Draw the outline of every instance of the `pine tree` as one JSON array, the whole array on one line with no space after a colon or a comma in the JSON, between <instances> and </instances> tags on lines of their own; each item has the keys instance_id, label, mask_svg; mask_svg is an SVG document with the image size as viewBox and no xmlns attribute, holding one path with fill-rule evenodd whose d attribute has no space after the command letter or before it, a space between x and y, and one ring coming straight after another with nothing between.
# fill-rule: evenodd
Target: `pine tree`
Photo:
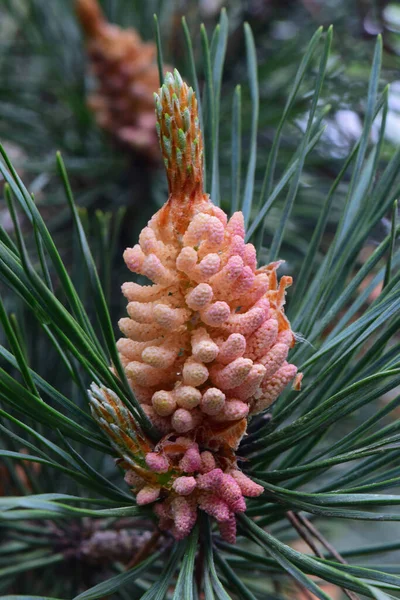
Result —
<instances>
[{"instance_id":1,"label":"pine tree","mask_svg":"<svg viewBox=\"0 0 400 600\"><path fill-rule=\"evenodd\" d=\"M195 91L181 115L177 108L189 92L179 77L168 76L156 99L162 149L172 195L181 189L189 205L205 182L199 201L204 216L187 223L187 210L168 221L175 205L171 198L158 215L187 249L178 262L146 228L137 245L124 254L129 269L153 280L157 289L141 287L144 279L125 283L132 332L141 321L140 335L149 338L116 343L112 318L61 156L56 157L79 245L79 277L74 282L32 197L2 150L1 172L6 182L5 195L14 224L13 237L0 229L0 277L9 291L0 306L0 318L6 340L0 348L2 362L0 381L2 456L17 490L1 500L0 579L3 593L37 597L93 599L111 596L126 598L223 599L299 598L301 594L329 600L325 581L352 598L394 599L400 591L398 568L381 559L385 554L399 549L395 528L386 530L380 540L338 549L329 540L336 527L361 526L372 538L382 522L397 523L400 497L391 491L399 482L396 386L400 383L398 340L399 316L399 254L396 247L400 152L396 151L383 171L379 172L389 90L380 90L381 39L377 39L368 92L364 129L328 193L299 270L295 273L283 316L284 285L277 289L275 275L298 192L305 161L323 133L323 113L319 108L333 32L317 30L305 54L282 117L283 126L310 61L318 62L306 129L282 176L274 173L282 128L278 129L270 152L260 197L254 193L259 103L256 52L251 29L244 25L253 121L245 180L240 179L241 148L239 91L233 97L231 199L221 192L219 165L220 88L228 30L227 16L223 11L210 48L203 29L206 64L204 93L201 97L193 61L187 78ZM303 374L302 389L279 386L264 394L262 363L234 352L243 340L224 344L232 333L239 333L248 345L266 321L266 305L255 306L260 323L240 332L233 330L251 312L249 296L238 307L233 301L248 279L266 274L264 294L278 319L277 334L290 332L281 342L282 357L297 338L287 360ZM347 186L346 202L334 238L322 244L337 186ZM232 468L232 457L218 440L226 439L227 404L236 402L233 422L245 426L230 448L238 468ZM270 247L263 248L262 226L280 194L286 193ZM171 264L177 266L189 282L183 304L173 305L174 293L162 295L174 276ZM361 267L357 268L360 253L375 236L378 224L392 214L391 226ZM229 227L238 237L232 256L244 255L224 272L218 260L226 260L230 243L220 251ZM28 250L19 223L21 214L31 223L37 248ZM49 341L47 356L38 363L29 350L34 330L36 347L44 337ZM7 310L13 297L24 304L30 320L24 324ZM164 387L168 361L180 361L185 361L169 388ZM195 484L201 491L195 516L180 499L192 495ZM56 385L57 377L43 377L52 356L66 385ZM377 143L371 143L371 127L380 114L383 120ZM135 343L152 342L132 361L126 353L139 351ZM180 462L169 461L159 449L168 445ZM194 93L201 102L198 123L192 113ZM190 437L203 423L213 436ZM222 435L210 413L218 402ZM183 347L176 348L173 331L181 326ZM219 299L200 305L210 288ZM253 244L262 250L256 272ZM205 132L204 166L199 132ZM193 332L193 346L186 345L185 332ZM232 512L237 523L237 539L234 545ZM235 265L240 284L231 286ZM154 344L155 334L172 343ZM188 57L192 57L190 35L186 39ZM147 377L162 369L160 381ZM171 509L165 490L177 501ZM179 405L186 414L174 420ZM178 111L172 124L170 106ZM151 408L145 393L151 386ZM186 91L180 98L174 86ZM226 363L216 361L226 352ZM230 398L231 388L241 397ZM186 315L187 306L198 315ZM369 298L378 285L380 294ZM214 356L207 364L207 350Z\"/></svg>"}]
</instances>

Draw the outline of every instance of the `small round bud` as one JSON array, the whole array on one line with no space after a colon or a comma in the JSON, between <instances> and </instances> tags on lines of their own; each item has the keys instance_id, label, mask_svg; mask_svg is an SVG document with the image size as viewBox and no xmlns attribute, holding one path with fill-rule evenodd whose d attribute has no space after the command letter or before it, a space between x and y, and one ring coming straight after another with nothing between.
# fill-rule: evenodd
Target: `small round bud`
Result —
<instances>
[{"instance_id":1,"label":"small round bud","mask_svg":"<svg viewBox=\"0 0 400 600\"><path fill-rule=\"evenodd\" d=\"M197 263L198 257L197 252L193 248L189 247L184 247L181 251L176 260L176 265L178 270L185 272L191 271Z\"/></svg>"},{"instance_id":2,"label":"small round bud","mask_svg":"<svg viewBox=\"0 0 400 600\"><path fill-rule=\"evenodd\" d=\"M204 308L212 299L213 295L213 291L210 285L205 283L201 283L191 290L186 297L186 303L191 309L196 311Z\"/></svg>"},{"instance_id":3,"label":"small round bud","mask_svg":"<svg viewBox=\"0 0 400 600\"><path fill-rule=\"evenodd\" d=\"M154 452L146 453L145 460L147 465L151 471L158 473L165 473L169 471L170 466L167 458L161 455Z\"/></svg>"},{"instance_id":4,"label":"small round bud","mask_svg":"<svg viewBox=\"0 0 400 600\"><path fill-rule=\"evenodd\" d=\"M202 465L201 457L198 448L197 443L191 447L187 449L183 457L179 463L179 467L183 472L193 473L200 470Z\"/></svg>"},{"instance_id":5,"label":"small round bud","mask_svg":"<svg viewBox=\"0 0 400 600\"><path fill-rule=\"evenodd\" d=\"M172 425L175 430L179 433L184 433L190 431L195 425L195 420L192 415L191 412L183 408L180 408L175 411L172 417Z\"/></svg>"},{"instance_id":6,"label":"small round bud","mask_svg":"<svg viewBox=\"0 0 400 600\"><path fill-rule=\"evenodd\" d=\"M215 254L208 254L203 258L199 264L198 268L200 272L202 277L207 278L211 277L217 273L220 267L220 258L218 254L214 253Z\"/></svg>"},{"instance_id":7,"label":"small round bud","mask_svg":"<svg viewBox=\"0 0 400 600\"><path fill-rule=\"evenodd\" d=\"M194 360L188 359L183 368L183 379L186 385L197 387L201 385L208 379L209 373L207 367L203 364Z\"/></svg>"},{"instance_id":8,"label":"small round bud","mask_svg":"<svg viewBox=\"0 0 400 600\"><path fill-rule=\"evenodd\" d=\"M193 386L184 385L177 388L174 392L174 396L176 403L182 408L190 410L195 407L198 406L201 400L201 392Z\"/></svg>"},{"instance_id":9,"label":"small round bud","mask_svg":"<svg viewBox=\"0 0 400 600\"><path fill-rule=\"evenodd\" d=\"M246 349L246 338L242 334L238 333L233 333L226 339L220 347L220 351L218 357L218 361L224 364L228 364L243 355Z\"/></svg>"},{"instance_id":10,"label":"small round bud","mask_svg":"<svg viewBox=\"0 0 400 600\"><path fill-rule=\"evenodd\" d=\"M212 327L218 327L227 321L230 315L230 309L229 305L225 302L221 301L217 301L204 310L201 315L203 322L208 325Z\"/></svg>"},{"instance_id":11,"label":"small round bud","mask_svg":"<svg viewBox=\"0 0 400 600\"><path fill-rule=\"evenodd\" d=\"M173 363L178 353L172 348L168 348L156 346L149 346L143 350L141 357L144 362L149 365L155 368L166 369L170 367Z\"/></svg>"},{"instance_id":12,"label":"small round bud","mask_svg":"<svg viewBox=\"0 0 400 600\"><path fill-rule=\"evenodd\" d=\"M196 487L196 479L191 476L181 476L176 479L172 487L177 494L184 496L190 495Z\"/></svg>"},{"instance_id":13,"label":"small round bud","mask_svg":"<svg viewBox=\"0 0 400 600\"><path fill-rule=\"evenodd\" d=\"M225 395L222 391L217 388L209 388L203 395L201 402L201 411L209 415L215 415L219 413L223 408L225 404Z\"/></svg>"},{"instance_id":14,"label":"small round bud","mask_svg":"<svg viewBox=\"0 0 400 600\"><path fill-rule=\"evenodd\" d=\"M248 416L249 410L249 406L245 403L241 401L237 400L231 400L226 402L224 407L223 414L223 419L229 421L238 420Z\"/></svg>"},{"instance_id":15,"label":"small round bud","mask_svg":"<svg viewBox=\"0 0 400 600\"><path fill-rule=\"evenodd\" d=\"M176 402L172 393L164 390L159 391L154 393L152 397L152 404L154 408L158 415L163 416L169 416L175 411L176 407Z\"/></svg>"}]
</instances>

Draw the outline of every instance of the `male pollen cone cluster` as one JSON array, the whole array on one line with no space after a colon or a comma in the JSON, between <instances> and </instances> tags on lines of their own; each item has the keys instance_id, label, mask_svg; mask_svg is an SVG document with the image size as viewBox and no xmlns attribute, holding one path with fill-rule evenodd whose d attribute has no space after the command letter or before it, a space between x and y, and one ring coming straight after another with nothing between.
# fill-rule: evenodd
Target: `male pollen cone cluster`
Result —
<instances>
[{"instance_id":1,"label":"male pollen cone cluster","mask_svg":"<svg viewBox=\"0 0 400 600\"><path fill-rule=\"evenodd\" d=\"M89 97L88 104L95 114L98 124L122 142L151 159L157 160L159 156L158 142L155 130L154 108L152 94L159 84L159 76L156 61L156 48L154 43L144 43L134 29L123 29L107 22L96 0L76 0L76 11L85 34L90 64L97 81L97 91Z\"/></svg>"},{"instance_id":2,"label":"male pollen cone cluster","mask_svg":"<svg viewBox=\"0 0 400 600\"><path fill-rule=\"evenodd\" d=\"M124 260L131 271L147 278L152 284L125 283L121 288L129 302L127 308L129 316L120 320L119 327L125 336L117 341L120 357L133 392L151 421L164 436L156 446L135 432L134 419L112 393L94 389L93 414L111 438L123 459L122 466L127 470L126 481L132 486L138 504L154 503L161 529L169 531L179 540L192 530L199 508L216 519L223 538L233 544L236 536L236 514L246 510L245 497L259 496L264 490L238 469L235 452L246 430L249 417L265 410L296 375L297 368L285 360L295 339L283 310L286 288L291 282L291 277L276 278L277 262L257 270L255 247L245 241L243 214L237 211L228 221L226 214L212 203L203 190L203 154L195 94L176 72L166 74L164 85L155 96L158 132L169 183L169 200L152 218L139 235L139 244L125 251Z\"/></svg>"}]
</instances>

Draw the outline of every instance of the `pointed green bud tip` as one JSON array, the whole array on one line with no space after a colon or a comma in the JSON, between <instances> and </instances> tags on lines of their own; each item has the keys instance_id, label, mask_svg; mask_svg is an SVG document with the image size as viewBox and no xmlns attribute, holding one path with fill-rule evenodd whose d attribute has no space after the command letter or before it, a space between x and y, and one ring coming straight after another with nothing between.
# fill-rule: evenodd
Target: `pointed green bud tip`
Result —
<instances>
[{"instance_id":1,"label":"pointed green bud tip","mask_svg":"<svg viewBox=\"0 0 400 600\"><path fill-rule=\"evenodd\" d=\"M184 124L185 132L189 131L190 127L190 119L191 117L189 108L186 107L184 110L183 115L183 120Z\"/></svg>"},{"instance_id":2,"label":"pointed green bud tip","mask_svg":"<svg viewBox=\"0 0 400 600\"><path fill-rule=\"evenodd\" d=\"M173 73L166 73L164 81L158 94L158 100L156 104L160 129L157 129L167 174L170 192L176 192L185 188L185 193L192 188L197 190L202 189L203 160L201 151L202 147L202 140L198 117L197 113L198 109L194 91L186 83L182 78L178 70L174 69Z\"/></svg>"},{"instance_id":3,"label":"pointed green bud tip","mask_svg":"<svg viewBox=\"0 0 400 600\"><path fill-rule=\"evenodd\" d=\"M181 88L183 84L183 81L181 76L177 69L174 69L174 78L176 89L179 91Z\"/></svg>"},{"instance_id":4,"label":"pointed green bud tip","mask_svg":"<svg viewBox=\"0 0 400 600\"><path fill-rule=\"evenodd\" d=\"M179 100L177 94L174 92L172 96L172 100L173 104L175 104L179 111L180 105Z\"/></svg>"},{"instance_id":5,"label":"pointed green bud tip","mask_svg":"<svg viewBox=\"0 0 400 600\"><path fill-rule=\"evenodd\" d=\"M160 101L159 97L157 97L156 104L156 111L158 119L161 119L162 113L162 105Z\"/></svg>"},{"instance_id":6,"label":"pointed green bud tip","mask_svg":"<svg viewBox=\"0 0 400 600\"><path fill-rule=\"evenodd\" d=\"M170 159L172 155L172 149L171 140L167 137L164 134L163 139L163 144L165 151L167 154Z\"/></svg>"},{"instance_id":7,"label":"pointed green bud tip","mask_svg":"<svg viewBox=\"0 0 400 600\"><path fill-rule=\"evenodd\" d=\"M164 79L164 86L174 86L175 80L173 75L171 72L167 72Z\"/></svg>"},{"instance_id":8,"label":"pointed green bud tip","mask_svg":"<svg viewBox=\"0 0 400 600\"><path fill-rule=\"evenodd\" d=\"M171 98L169 89L168 85L167 85L164 83L161 89L162 99L164 99L164 97L169 105L171 104Z\"/></svg>"},{"instance_id":9,"label":"pointed green bud tip","mask_svg":"<svg viewBox=\"0 0 400 600\"><path fill-rule=\"evenodd\" d=\"M184 151L186 147L186 135L182 129L178 129L178 142L180 149Z\"/></svg>"}]
</instances>

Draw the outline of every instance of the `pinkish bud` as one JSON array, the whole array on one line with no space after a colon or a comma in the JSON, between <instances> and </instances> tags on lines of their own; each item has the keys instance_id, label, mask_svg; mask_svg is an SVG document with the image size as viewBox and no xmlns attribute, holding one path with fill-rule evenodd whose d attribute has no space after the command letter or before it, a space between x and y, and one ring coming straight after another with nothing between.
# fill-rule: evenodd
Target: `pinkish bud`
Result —
<instances>
[{"instance_id":1,"label":"pinkish bud","mask_svg":"<svg viewBox=\"0 0 400 600\"><path fill-rule=\"evenodd\" d=\"M215 275L210 280L214 293L218 296L229 294L231 291L232 286L243 271L243 259L239 256L231 256L225 266Z\"/></svg>"},{"instance_id":2,"label":"pinkish bud","mask_svg":"<svg viewBox=\"0 0 400 600\"><path fill-rule=\"evenodd\" d=\"M174 523L173 533L176 540L185 538L189 534L197 520L197 509L196 505L190 502L186 498L179 496L172 500L171 507Z\"/></svg>"},{"instance_id":3,"label":"pinkish bud","mask_svg":"<svg viewBox=\"0 0 400 600\"><path fill-rule=\"evenodd\" d=\"M218 327L225 323L230 316L231 312L229 305L225 302L221 301L217 301L211 305L201 312L201 317L203 322L207 325L214 327Z\"/></svg>"},{"instance_id":4,"label":"pinkish bud","mask_svg":"<svg viewBox=\"0 0 400 600\"><path fill-rule=\"evenodd\" d=\"M203 364L197 361L193 358L189 358L185 363L183 369L183 379L186 385L196 387L202 385L208 379L209 373L207 367Z\"/></svg>"},{"instance_id":5,"label":"pinkish bud","mask_svg":"<svg viewBox=\"0 0 400 600\"><path fill-rule=\"evenodd\" d=\"M134 301L149 302L158 298L163 287L156 284L157 285L142 286L136 283L132 282L125 282L121 287L122 292L125 297L130 301Z\"/></svg>"},{"instance_id":6,"label":"pinkish bud","mask_svg":"<svg viewBox=\"0 0 400 600\"><path fill-rule=\"evenodd\" d=\"M211 277L216 273L217 273L220 267L220 259L219 255L214 253L215 254L209 254L204 257L200 262L198 266L198 272L197 277L208 280Z\"/></svg>"},{"instance_id":7,"label":"pinkish bud","mask_svg":"<svg viewBox=\"0 0 400 600\"><path fill-rule=\"evenodd\" d=\"M192 333L191 343L192 347L192 352L194 357L197 361L202 362L208 363L213 361L217 356L219 352L218 346L211 338L205 328L200 328Z\"/></svg>"},{"instance_id":8,"label":"pinkish bud","mask_svg":"<svg viewBox=\"0 0 400 600\"><path fill-rule=\"evenodd\" d=\"M216 386L224 390L228 390L238 386L245 380L253 365L253 362L249 359L242 358L240 357L221 369L217 368L212 369L211 374L211 379Z\"/></svg>"},{"instance_id":9,"label":"pinkish bud","mask_svg":"<svg viewBox=\"0 0 400 600\"><path fill-rule=\"evenodd\" d=\"M176 402L172 393L164 390L159 391L154 393L152 397L152 404L154 408L158 415L165 417L171 415L175 411L176 407Z\"/></svg>"},{"instance_id":10,"label":"pinkish bud","mask_svg":"<svg viewBox=\"0 0 400 600\"><path fill-rule=\"evenodd\" d=\"M140 272L145 276L156 284L164 285L168 285L175 281L175 274L163 265L159 258L153 254L150 254L144 258L144 260Z\"/></svg>"},{"instance_id":11,"label":"pinkish bud","mask_svg":"<svg viewBox=\"0 0 400 600\"><path fill-rule=\"evenodd\" d=\"M229 507L231 511L235 512L244 512L246 509L246 505L239 485L231 475L224 473L219 485L218 490L219 495L220 495Z\"/></svg>"},{"instance_id":12,"label":"pinkish bud","mask_svg":"<svg viewBox=\"0 0 400 600\"><path fill-rule=\"evenodd\" d=\"M226 231L230 233L232 236L237 235L243 238L245 234L243 213L241 211L237 211L232 215L227 224Z\"/></svg>"},{"instance_id":13,"label":"pinkish bud","mask_svg":"<svg viewBox=\"0 0 400 600\"><path fill-rule=\"evenodd\" d=\"M197 483L199 490L214 491L218 490L223 478L223 472L220 468L216 468L206 473L197 476Z\"/></svg>"},{"instance_id":14,"label":"pinkish bud","mask_svg":"<svg viewBox=\"0 0 400 600\"><path fill-rule=\"evenodd\" d=\"M194 268L197 263L198 257L197 252L192 248L188 247L184 247L181 251L176 260L176 265L177 269L186 273L190 273L190 271Z\"/></svg>"},{"instance_id":15,"label":"pinkish bud","mask_svg":"<svg viewBox=\"0 0 400 600\"><path fill-rule=\"evenodd\" d=\"M257 266L257 259L256 250L253 244L249 243L248 242L245 246L243 260L244 258L244 263L249 266L252 271L256 271L255 270Z\"/></svg>"},{"instance_id":16,"label":"pinkish bud","mask_svg":"<svg viewBox=\"0 0 400 600\"><path fill-rule=\"evenodd\" d=\"M210 415L215 415L219 413L224 407L225 403L225 395L222 391L217 388L209 388L203 395L201 399L201 409L205 414Z\"/></svg>"},{"instance_id":17,"label":"pinkish bud","mask_svg":"<svg viewBox=\"0 0 400 600\"><path fill-rule=\"evenodd\" d=\"M162 304L155 304L153 311L155 321L162 327L169 330L176 330L180 326L190 317L190 313L185 309L173 309L166 305Z\"/></svg>"},{"instance_id":18,"label":"pinkish bud","mask_svg":"<svg viewBox=\"0 0 400 600\"><path fill-rule=\"evenodd\" d=\"M154 452L146 453L145 459L146 463L150 470L156 473L165 473L169 471L170 467L169 461L166 457L161 455Z\"/></svg>"},{"instance_id":19,"label":"pinkish bud","mask_svg":"<svg viewBox=\"0 0 400 600\"><path fill-rule=\"evenodd\" d=\"M210 285L204 283L200 283L189 292L186 297L186 303L192 310L197 311L202 309L210 303L213 297L213 291Z\"/></svg>"},{"instance_id":20,"label":"pinkish bud","mask_svg":"<svg viewBox=\"0 0 400 600\"><path fill-rule=\"evenodd\" d=\"M128 303L127 307L127 311L130 317L136 321L140 323L151 323L153 320L153 303L144 303L133 301Z\"/></svg>"},{"instance_id":21,"label":"pinkish bud","mask_svg":"<svg viewBox=\"0 0 400 600\"><path fill-rule=\"evenodd\" d=\"M171 422L174 429L176 431L179 433L185 433L191 430L196 425L196 420L193 414L189 411L183 408L178 408L173 414Z\"/></svg>"},{"instance_id":22,"label":"pinkish bud","mask_svg":"<svg viewBox=\"0 0 400 600\"><path fill-rule=\"evenodd\" d=\"M145 256L142 250L138 244L131 248L127 248L124 252L123 257L125 262L127 266L132 272L139 273L144 261Z\"/></svg>"},{"instance_id":23,"label":"pinkish bud","mask_svg":"<svg viewBox=\"0 0 400 600\"><path fill-rule=\"evenodd\" d=\"M227 224L227 216L226 214L221 208L214 205L212 208L214 216L218 218L220 220L224 227L225 228Z\"/></svg>"},{"instance_id":24,"label":"pinkish bud","mask_svg":"<svg viewBox=\"0 0 400 600\"><path fill-rule=\"evenodd\" d=\"M247 402L259 391L261 383L265 377L266 371L265 367L260 364L254 364L250 372L244 382L239 386L230 390L230 394L236 398L242 401Z\"/></svg>"},{"instance_id":25,"label":"pinkish bud","mask_svg":"<svg viewBox=\"0 0 400 600\"><path fill-rule=\"evenodd\" d=\"M227 521L223 521L218 523L218 527L221 535L221 538L225 541L231 544L236 544L236 521L235 514L231 513L229 518Z\"/></svg>"},{"instance_id":26,"label":"pinkish bud","mask_svg":"<svg viewBox=\"0 0 400 600\"><path fill-rule=\"evenodd\" d=\"M143 350L141 357L143 361L151 366L156 368L165 369L169 368L173 364L177 357L178 353L178 349L172 346L149 346Z\"/></svg>"},{"instance_id":27,"label":"pinkish bud","mask_svg":"<svg viewBox=\"0 0 400 600\"><path fill-rule=\"evenodd\" d=\"M179 464L180 469L185 472L192 473L200 470L202 464L200 455L197 444L194 446L189 448L185 453Z\"/></svg>"},{"instance_id":28,"label":"pinkish bud","mask_svg":"<svg viewBox=\"0 0 400 600\"><path fill-rule=\"evenodd\" d=\"M207 224L207 233L205 238L208 249L216 247L218 248L222 241L223 243L225 230L224 226L218 218L214 216L209 216Z\"/></svg>"},{"instance_id":29,"label":"pinkish bud","mask_svg":"<svg viewBox=\"0 0 400 600\"><path fill-rule=\"evenodd\" d=\"M176 403L179 407L184 408L190 410L194 408L200 404L201 396L201 392L196 388L192 386L187 385L183 385L178 387L174 390L174 396Z\"/></svg>"},{"instance_id":30,"label":"pinkish bud","mask_svg":"<svg viewBox=\"0 0 400 600\"><path fill-rule=\"evenodd\" d=\"M246 349L246 338L242 334L238 333L232 333L221 346L218 356L218 361L224 364L228 364L235 360L243 355Z\"/></svg>"},{"instance_id":31,"label":"pinkish bud","mask_svg":"<svg viewBox=\"0 0 400 600\"><path fill-rule=\"evenodd\" d=\"M203 510L208 514L213 517L219 522L225 521L229 520L230 512L228 507L224 500L216 495L209 493L203 493L199 495L198 500L199 507Z\"/></svg>"},{"instance_id":32,"label":"pinkish bud","mask_svg":"<svg viewBox=\"0 0 400 600\"><path fill-rule=\"evenodd\" d=\"M218 218L205 213L198 213L190 223L183 238L183 244L186 246L193 246L197 245L204 240L211 245L218 245L223 241L224 235L224 226Z\"/></svg>"},{"instance_id":33,"label":"pinkish bud","mask_svg":"<svg viewBox=\"0 0 400 600\"><path fill-rule=\"evenodd\" d=\"M193 492L196 487L196 479L193 477L181 476L176 479L172 486L175 492L179 495L185 496L189 495Z\"/></svg>"},{"instance_id":34,"label":"pinkish bud","mask_svg":"<svg viewBox=\"0 0 400 600\"><path fill-rule=\"evenodd\" d=\"M153 253L157 253L157 250L163 252L163 246L162 242L158 241L154 231L150 227L146 227L139 233L139 243L143 251L147 254Z\"/></svg>"},{"instance_id":35,"label":"pinkish bud","mask_svg":"<svg viewBox=\"0 0 400 600\"><path fill-rule=\"evenodd\" d=\"M258 329L268 316L269 312L269 304L267 300L260 299L257 304L257 306L252 307L246 312L234 314L231 315L226 325L226 330L243 334L246 337Z\"/></svg>"},{"instance_id":36,"label":"pinkish bud","mask_svg":"<svg viewBox=\"0 0 400 600\"><path fill-rule=\"evenodd\" d=\"M266 409L276 399L286 386L295 376L297 372L297 366L285 362L281 368L269 379L264 379L261 385L262 389L262 395L252 407L251 414L256 414Z\"/></svg>"},{"instance_id":37,"label":"pinkish bud","mask_svg":"<svg viewBox=\"0 0 400 600\"><path fill-rule=\"evenodd\" d=\"M159 325L155 323L147 324L141 324L129 318L121 318L118 323L120 329L122 333L131 339L135 341L143 342L155 339L162 335L162 329Z\"/></svg>"},{"instance_id":38,"label":"pinkish bud","mask_svg":"<svg viewBox=\"0 0 400 600\"><path fill-rule=\"evenodd\" d=\"M213 420L217 422L232 421L240 420L246 417L249 413L249 408L248 404L238 400L229 400L225 402L223 410L218 414L213 417Z\"/></svg>"},{"instance_id":39,"label":"pinkish bud","mask_svg":"<svg viewBox=\"0 0 400 600\"><path fill-rule=\"evenodd\" d=\"M166 519L171 519L168 502L164 501L165 502L160 502L155 505L154 507L154 511L157 516L163 519L168 520Z\"/></svg>"},{"instance_id":40,"label":"pinkish bud","mask_svg":"<svg viewBox=\"0 0 400 600\"><path fill-rule=\"evenodd\" d=\"M263 493L264 489L262 486L254 482L241 471L239 470L233 470L229 473L235 480L238 484L241 490L243 495L249 497L257 497Z\"/></svg>"},{"instance_id":41,"label":"pinkish bud","mask_svg":"<svg viewBox=\"0 0 400 600\"><path fill-rule=\"evenodd\" d=\"M153 367L147 364L137 361L132 361L127 365L126 369L127 376L137 385L145 387L151 387L167 381L171 376L167 372Z\"/></svg>"},{"instance_id":42,"label":"pinkish bud","mask_svg":"<svg viewBox=\"0 0 400 600\"><path fill-rule=\"evenodd\" d=\"M241 274L236 281L234 286L232 290L232 293L235 298L238 298L253 288L256 278L256 276L253 272L249 266L245 266Z\"/></svg>"},{"instance_id":43,"label":"pinkish bud","mask_svg":"<svg viewBox=\"0 0 400 600\"><path fill-rule=\"evenodd\" d=\"M200 472L204 474L209 472L215 469L216 465L214 457L210 451L204 451L200 454L201 458L201 465Z\"/></svg>"},{"instance_id":44,"label":"pinkish bud","mask_svg":"<svg viewBox=\"0 0 400 600\"><path fill-rule=\"evenodd\" d=\"M288 344L280 343L276 343L269 351L268 353L259 359L259 361L265 368L265 378L269 378L282 366L286 359L288 354L289 348Z\"/></svg>"},{"instance_id":45,"label":"pinkish bud","mask_svg":"<svg viewBox=\"0 0 400 600\"><path fill-rule=\"evenodd\" d=\"M157 500L160 494L160 489L162 488L156 486L146 485L139 491L136 497L136 501L138 505L143 505L151 503Z\"/></svg>"}]
</instances>

